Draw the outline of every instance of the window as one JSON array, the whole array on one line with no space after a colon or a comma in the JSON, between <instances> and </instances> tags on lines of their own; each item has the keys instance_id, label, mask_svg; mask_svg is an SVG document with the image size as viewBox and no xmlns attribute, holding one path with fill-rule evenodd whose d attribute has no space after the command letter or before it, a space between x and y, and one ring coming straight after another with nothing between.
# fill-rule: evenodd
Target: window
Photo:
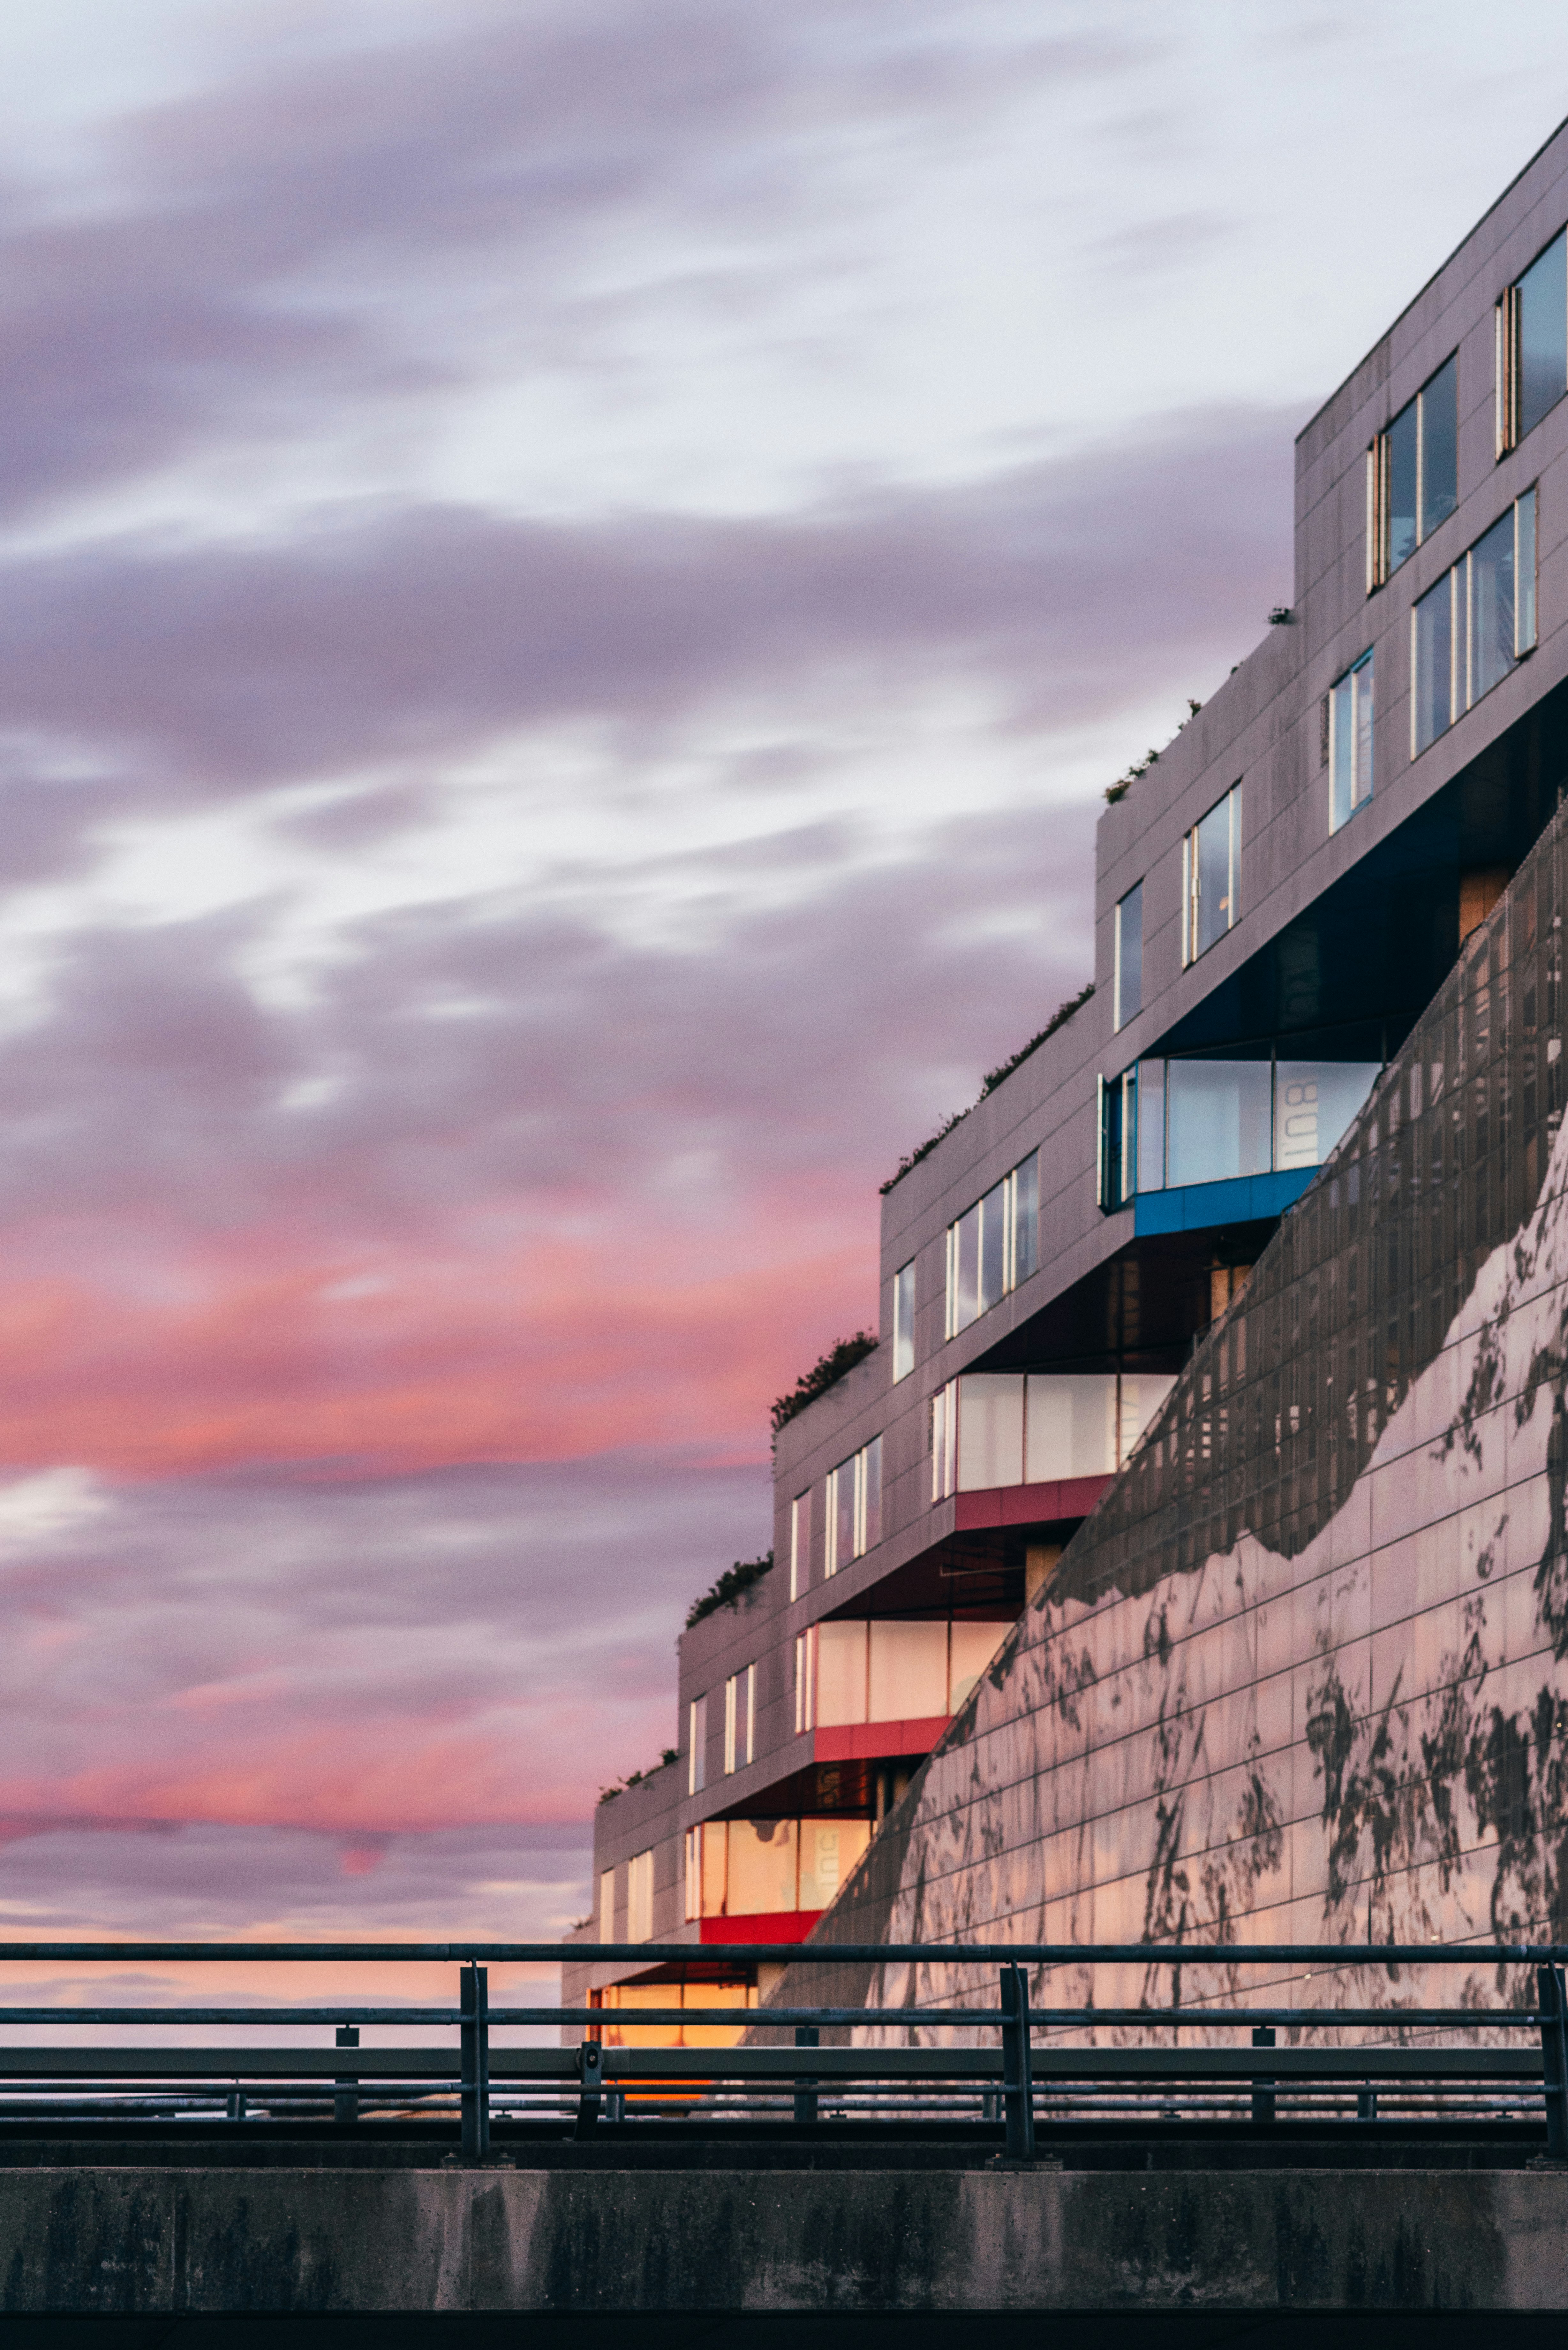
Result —
<instances>
[{"instance_id":1,"label":"window","mask_svg":"<svg viewBox=\"0 0 1568 2350\"><path fill-rule=\"evenodd\" d=\"M1507 289L1497 307L1497 448L1500 456L1515 447L1568 390L1568 232L1561 232L1517 282Z\"/></svg>"},{"instance_id":2,"label":"window","mask_svg":"<svg viewBox=\"0 0 1568 2350\"><path fill-rule=\"evenodd\" d=\"M895 1274L893 1288L893 1380L896 1384L912 1372L915 1360L915 1263L912 1260Z\"/></svg>"},{"instance_id":3,"label":"window","mask_svg":"<svg viewBox=\"0 0 1568 2350\"><path fill-rule=\"evenodd\" d=\"M1239 912L1239 873L1241 841L1241 786L1238 783L1183 839L1183 963L1193 962L1233 926Z\"/></svg>"},{"instance_id":4,"label":"window","mask_svg":"<svg viewBox=\"0 0 1568 2350\"><path fill-rule=\"evenodd\" d=\"M714 1821L687 1833L687 1911L690 1918L718 1917L764 1918L799 1911L816 1913L829 1906L868 1846L872 1830L867 1818L831 1817ZM724 1990L722 2003L738 2003L745 1995ZM674 1994L660 1988L659 2003L670 2003Z\"/></svg>"},{"instance_id":5,"label":"window","mask_svg":"<svg viewBox=\"0 0 1568 2350\"><path fill-rule=\"evenodd\" d=\"M703 1790L706 1780L707 1700L705 1694L691 1700L689 1715L690 1753L689 1760L689 1794L693 1794Z\"/></svg>"},{"instance_id":6,"label":"window","mask_svg":"<svg viewBox=\"0 0 1568 2350\"><path fill-rule=\"evenodd\" d=\"M1451 357L1376 439L1368 453L1368 589L1383 585L1457 505L1457 359Z\"/></svg>"},{"instance_id":7,"label":"window","mask_svg":"<svg viewBox=\"0 0 1568 2350\"><path fill-rule=\"evenodd\" d=\"M817 1646L817 1627L814 1626L796 1638L794 1644L794 1726L797 1736L815 1727L815 1667Z\"/></svg>"},{"instance_id":8,"label":"window","mask_svg":"<svg viewBox=\"0 0 1568 2350\"><path fill-rule=\"evenodd\" d=\"M1168 1374L1101 1372L1067 1374L969 1373L949 1383L943 1396L944 1418L954 1434L933 1499L1022 1484L1037 1485L1113 1474L1126 1463L1176 1383Z\"/></svg>"},{"instance_id":9,"label":"window","mask_svg":"<svg viewBox=\"0 0 1568 2350\"><path fill-rule=\"evenodd\" d=\"M723 1769L726 1776L749 1765L754 1758L755 1723L755 1682L756 1668L754 1664L726 1680Z\"/></svg>"},{"instance_id":10,"label":"window","mask_svg":"<svg viewBox=\"0 0 1568 2350\"><path fill-rule=\"evenodd\" d=\"M881 1540L881 1437L877 1436L831 1472L826 1482L827 1508L826 1575L832 1575Z\"/></svg>"},{"instance_id":11,"label":"window","mask_svg":"<svg viewBox=\"0 0 1568 2350\"><path fill-rule=\"evenodd\" d=\"M614 1941L615 1872L613 1867L600 1873L598 1893L598 1938L601 1943L609 1943Z\"/></svg>"},{"instance_id":12,"label":"window","mask_svg":"<svg viewBox=\"0 0 1568 2350\"><path fill-rule=\"evenodd\" d=\"M653 1853L651 1849L631 1856L628 1866L628 1941L645 1942L651 1939L653 1931Z\"/></svg>"},{"instance_id":13,"label":"window","mask_svg":"<svg viewBox=\"0 0 1568 2350\"><path fill-rule=\"evenodd\" d=\"M1329 1156L1368 1096L1382 1066L1379 1063L1214 1055L1143 1061L1114 1080L1101 1080L1101 1206L1110 1212L1142 1193L1319 1165Z\"/></svg>"},{"instance_id":14,"label":"window","mask_svg":"<svg viewBox=\"0 0 1568 2350\"><path fill-rule=\"evenodd\" d=\"M1143 942L1142 881L1122 898L1116 909L1114 992L1114 1028L1118 1031L1142 1009L1142 959Z\"/></svg>"},{"instance_id":15,"label":"window","mask_svg":"<svg viewBox=\"0 0 1568 2350\"><path fill-rule=\"evenodd\" d=\"M795 1498L791 1504L789 1597L792 1602L800 1596L809 1583L810 1490Z\"/></svg>"},{"instance_id":16,"label":"window","mask_svg":"<svg viewBox=\"0 0 1568 2350\"><path fill-rule=\"evenodd\" d=\"M1373 794L1374 661L1370 650L1330 690L1331 786L1330 830L1337 830Z\"/></svg>"},{"instance_id":17,"label":"window","mask_svg":"<svg viewBox=\"0 0 1568 2350\"><path fill-rule=\"evenodd\" d=\"M1136 1190L1137 1097L1136 1069L1128 1069L1116 1078L1099 1078L1096 1180L1096 1202L1108 1213L1127 1204Z\"/></svg>"},{"instance_id":18,"label":"window","mask_svg":"<svg viewBox=\"0 0 1568 2350\"><path fill-rule=\"evenodd\" d=\"M1532 486L1417 603L1412 610L1412 756L1417 756L1532 650L1536 637L1536 492Z\"/></svg>"},{"instance_id":19,"label":"window","mask_svg":"<svg viewBox=\"0 0 1568 2350\"><path fill-rule=\"evenodd\" d=\"M948 1229L946 1337L950 1340L1038 1268L1039 1159L1037 1151L1032 1154Z\"/></svg>"}]
</instances>

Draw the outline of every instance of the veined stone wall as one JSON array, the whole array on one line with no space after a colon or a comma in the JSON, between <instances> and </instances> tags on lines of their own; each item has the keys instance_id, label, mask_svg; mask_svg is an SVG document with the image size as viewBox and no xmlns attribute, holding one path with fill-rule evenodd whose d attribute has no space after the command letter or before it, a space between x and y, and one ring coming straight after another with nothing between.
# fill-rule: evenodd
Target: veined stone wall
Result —
<instances>
[{"instance_id":1,"label":"veined stone wall","mask_svg":"<svg viewBox=\"0 0 1568 2350\"><path fill-rule=\"evenodd\" d=\"M1226 1940L1386 1941L1568 1939L1568 1138L1563 1138L1563 945L1568 823L1560 812L1319 1176L1274 1236L1241 1297L1202 1341L1144 1446L1085 1527L817 1931L824 1939ZM1397 2002L1534 1996L1522 1969L1505 1985L1485 1968L1416 1980L1374 1963L1316 1980L1322 1997ZM922 2004L962 1991L961 1973L887 1968L792 1972L777 1997ZM1168 1967L1096 1975L1101 2004L1171 1996ZM1261 1985L1263 1970L1182 1970L1182 1999ZM1051 2002L1090 1992L1054 1970Z\"/></svg>"}]
</instances>

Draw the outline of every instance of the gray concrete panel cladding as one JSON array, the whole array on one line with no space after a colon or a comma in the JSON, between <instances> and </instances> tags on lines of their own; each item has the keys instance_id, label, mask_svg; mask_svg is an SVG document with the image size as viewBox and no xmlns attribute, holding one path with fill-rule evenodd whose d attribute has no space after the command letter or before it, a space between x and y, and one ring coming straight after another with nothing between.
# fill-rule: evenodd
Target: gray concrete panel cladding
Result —
<instances>
[{"instance_id":1,"label":"gray concrete panel cladding","mask_svg":"<svg viewBox=\"0 0 1568 2350\"><path fill-rule=\"evenodd\" d=\"M1324 1169L1274 1235L1241 1297L1197 1346L1151 1436L1087 1521L816 1933L816 1939L1235 1940L1239 1964L1206 1980L1180 1970L1179 1997L1258 1982L1239 1962L1249 1939L1344 1942L1555 1939L1568 1931L1568 1139L1564 1134L1563 926L1568 890L1568 816L1560 809ZM961 1979L888 1967L811 1982L820 1999L914 2004L950 1995ZM1367 1958L1318 1981L1324 1998L1411 2002L1424 1988ZM1168 1968L1074 1986L1104 2004L1171 1993ZM1531 1982L1496 1983L1478 1971L1469 1995L1532 1997Z\"/></svg>"}]
</instances>

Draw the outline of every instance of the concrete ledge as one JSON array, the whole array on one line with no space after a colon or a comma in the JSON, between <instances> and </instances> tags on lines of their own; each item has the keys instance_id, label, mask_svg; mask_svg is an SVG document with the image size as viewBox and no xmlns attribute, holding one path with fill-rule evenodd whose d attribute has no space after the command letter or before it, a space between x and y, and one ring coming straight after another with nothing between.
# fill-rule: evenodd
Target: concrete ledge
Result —
<instances>
[{"instance_id":1,"label":"concrete ledge","mask_svg":"<svg viewBox=\"0 0 1568 2350\"><path fill-rule=\"evenodd\" d=\"M0 2172L0 2307L7 2318L509 2314L563 2317L746 2314L805 2316L988 2313L1561 2312L1568 2309L1568 2178L1527 2171L1034 2173L860 2171L769 2173L509 2170L150 2169L130 2167Z\"/></svg>"}]
</instances>

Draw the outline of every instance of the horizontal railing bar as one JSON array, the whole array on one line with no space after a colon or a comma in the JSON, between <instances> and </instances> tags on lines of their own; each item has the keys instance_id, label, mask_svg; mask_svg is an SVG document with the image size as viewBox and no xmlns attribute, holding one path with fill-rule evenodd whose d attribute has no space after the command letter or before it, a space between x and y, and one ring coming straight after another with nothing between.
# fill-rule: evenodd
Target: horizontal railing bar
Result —
<instances>
[{"instance_id":1,"label":"horizontal railing bar","mask_svg":"<svg viewBox=\"0 0 1568 2350\"><path fill-rule=\"evenodd\" d=\"M1031 2008L1030 2025L1046 2028L1142 2026L1150 2029L1244 2028L1260 2023L1315 2028L1342 2025L1458 2028L1477 2026L1534 2029L1541 2020L1534 2010L1334 2008L1157 2009L1153 2008ZM817 2025L977 2026L1001 2029L998 2009L823 2008L528 2008L492 2006L486 2011L490 2027L568 2025L616 2028ZM462 2012L458 2008L344 2006L331 2007L99 2007L0 2006L0 2024L181 2024L461 2025Z\"/></svg>"},{"instance_id":2,"label":"horizontal railing bar","mask_svg":"<svg viewBox=\"0 0 1568 2350\"><path fill-rule=\"evenodd\" d=\"M0 1941L0 1962L309 1962L656 1964L745 1960L811 1965L910 1963L1003 1965L1303 1965L1333 1970L1397 1964L1568 1964L1568 1944L1155 1944L988 1943L979 1944L622 1943L496 1942L476 1940L447 1942Z\"/></svg>"},{"instance_id":3,"label":"horizontal railing bar","mask_svg":"<svg viewBox=\"0 0 1568 2350\"><path fill-rule=\"evenodd\" d=\"M1542 2069L1541 2050L1485 2049L1425 2051L1359 2045L1334 2049L1225 2047L1203 2050L1046 2047L1032 2052L1035 2080L1080 2078L1203 2082L1234 2078L1461 2079L1538 2079ZM452 2051L422 2049L72 2048L0 2047L0 2079L162 2079L330 2081L348 2074L378 2090L389 2082L455 2084ZM945 2078L994 2082L1002 2076L1002 2051L995 2049L748 2048L723 2050L610 2047L603 2052L607 2081L709 2085L722 2080ZM489 2056L493 2080L577 2080L576 2051L494 2047Z\"/></svg>"}]
</instances>

